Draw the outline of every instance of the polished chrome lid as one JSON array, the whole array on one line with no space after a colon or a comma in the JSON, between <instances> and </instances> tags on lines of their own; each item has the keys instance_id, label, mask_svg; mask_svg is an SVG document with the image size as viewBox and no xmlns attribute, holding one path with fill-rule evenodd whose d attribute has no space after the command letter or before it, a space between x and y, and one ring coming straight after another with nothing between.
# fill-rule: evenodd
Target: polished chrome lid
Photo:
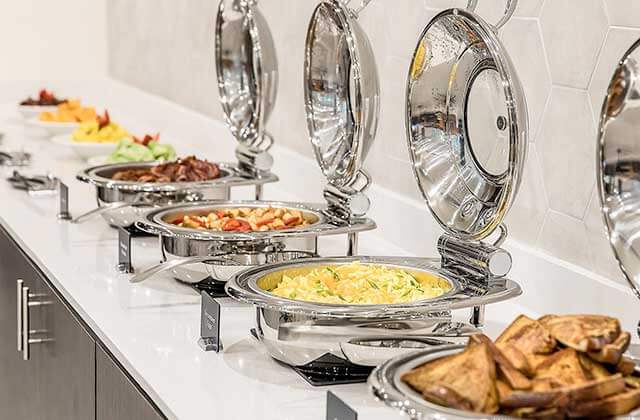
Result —
<instances>
[{"instance_id":1,"label":"polished chrome lid","mask_svg":"<svg viewBox=\"0 0 640 420\"><path fill-rule=\"evenodd\" d=\"M463 239L480 240L486 237L500 225L519 187L526 153L528 130L527 109L522 86L512 63L496 33L498 28L487 23L472 11L476 2L471 0L469 10L449 9L442 12L431 20L422 33L413 55L408 77L406 95L406 122L408 145L418 185L435 218L448 233ZM497 25L503 25L514 11L516 1L508 1L505 15Z\"/></svg>"},{"instance_id":2,"label":"polished chrome lid","mask_svg":"<svg viewBox=\"0 0 640 420\"><path fill-rule=\"evenodd\" d=\"M375 138L379 111L379 85L376 65L372 49L367 37L356 20L357 14L369 1L364 1L359 11L350 10L342 0L324 0L316 7L308 27L305 51L304 84L307 124L315 156L330 185L342 189L348 188L358 181L364 160Z\"/></svg>"},{"instance_id":3,"label":"polished chrome lid","mask_svg":"<svg viewBox=\"0 0 640 420\"><path fill-rule=\"evenodd\" d=\"M255 150L266 151L274 141L265 131L265 126L275 104L278 81L277 61L273 40L266 21L258 9L255 0L222 0L219 5L216 24L215 52L219 92L226 122L232 133L241 144Z\"/></svg>"},{"instance_id":4,"label":"polished chrome lid","mask_svg":"<svg viewBox=\"0 0 640 420\"><path fill-rule=\"evenodd\" d=\"M620 266L636 295L640 298L640 78L640 39L622 56L613 74L601 111L597 151L597 181L602 210L611 245Z\"/></svg>"}]
</instances>

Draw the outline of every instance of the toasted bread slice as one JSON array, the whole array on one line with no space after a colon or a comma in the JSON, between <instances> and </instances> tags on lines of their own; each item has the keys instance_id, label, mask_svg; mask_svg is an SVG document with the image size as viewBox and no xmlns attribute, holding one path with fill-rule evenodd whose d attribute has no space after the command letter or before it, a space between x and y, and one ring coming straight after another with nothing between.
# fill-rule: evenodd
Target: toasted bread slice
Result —
<instances>
[{"instance_id":1,"label":"toasted bread slice","mask_svg":"<svg viewBox=\"0 0 640 420\"><path fill-rule=\"evenodd\" d=\"M606 378L612 374L601 364L595 361L583 353L579 353L578 356L581 363L583 369L588 379L592 380Z\"/></svg>"},{"instance_id":2,"label":"toasted bread slice","mask_svg":"<svg viewBox=\"0 0 640 420\"><path fill-rule=\"evenodd\" d=\"M634 361L623 356L620 360L615 369L617 373L618 372L621 373L625 376L627 376L632 375L635 371L636 367L636 363Z\"/></svg>"},{"instance_id":3,"label":"toasted bread slice","mask_svg":"<svg viewBox=\"0 0 640 420\"><path fill-rule=\"evenodd\" d=\"M640 389L640 377L634 376L626 376L625 378L625 382L628 388L636 389Z\"/></svg>"},{"instance_id":4,"label":"toasted bread slice","mask_svg":"<svg viewBox=\"0 0 640 420\"><path fill-rule=\"evenodd\" d=\"M571 348L567 348L555 353L549 357L537 367L536 375L536 379L541 379L546 378L554 381L563 386L570 386L583 384L589 380L586 375L576 351Z\"/></svg>"},{"instance_id":5,"label":"toasted bread slice","mask_svg":"<svg viewBox=\"0 0 640 420\"><path fill-rule=\"evenodd\" d=\"M565 418L563 409L555 407L551 408L545 408L541 409L530 407L521 408L511 411L509 414L514 417L531 418L535 418L549 420L559 420Z\"/></svg>"},{"instance_id":6,"label":"toasted bread slice","mask_svg":"<svg viewBox=\"0 0 640 420\"><path fill-rule=\"evenodd\" d=\"M495 343L505 356L513 365L517 369L528 376L533 376L536 367L541 361L545 359L544 355L549 354L555 350L557 345L556 341L537 321L523 315L521 315L509 325L497 339Z\"/></svg>"},{"instance_id":7,"label":"toasted bread slice","mask_svg":"<svg viewBox=\"0 0 640 420\"><path fill-rule=\"evenodd\" d=\"M527 358L524 353L518 349L515 345L508 343L499 343L495 345L497 346L504 355L517 370L528 376L533 376L535 370L531 366Z\"/></svg>"},{"instance_id":8,"label":"toasted bread slice","mask_svg":"<svg viewBox=\"0 0 640 420\"><path fill-rule=\"evenodd\" d=\"M620 334L613 343L607 344L599 351L591 351L587 353L590 357L598 362L612 365L616 365L619 363L620 359L629 346L631 337L629 333L625 331Z\"/></svg>"},{"instance_id":9,"label":"toasted bread slice","mask_svg":"<svg viewBox=\"0 0 640 420\"><path fill-rule=\"evenodd\" d=\"M403 375L401 379L422 394L424 398L435 403L451 407L465 405L467 401L471 407L470 411L492 413L498 410L498 399L495 387L496 376L495 363L487 345L483 343L469 347L460 353L435 360L427 363Z\"/></svg>"},{"instance_id":10,"label":"toasted bread slice","mask_svg":"<svg viewBox=\"0 0 640 420\"><path fill-rule=\"evenodd\" d=\"M500 406L507 409L526 408L542 408L557 407L561 408L567 406L569 401L566 393L560 388L559 389L546 391L514 391L500 400Z\"/></svg>"},{"instance_id":11,"label":"toasted bread slice","mask_svg":"<svg viewBox=\"0 0 640 420\"><path fill-rule=\"evenodd\" d=\"M573 407L568 411L569 417L574 418L602 418L620 415L628 413L640 405L640 389L633 389L622 393L616 394L606 398L598 400L585 402L579 404Z\"/></svg>"},{"instance_id":12,"label":"toasted bread slice","mask_svg":"<svg viewBox=\"0 0 640 420\"><path fill-rule=\"evenodd\" d=\"M571 387L567 389L572 405L584 401L596 400L605 398L612 395L624 392L626 387L624 378L620 373L603 378L589 381L585 383Z\"/></svg>"},{"instance_id":13,"label":"toasted bread slice","mask_svg":"<svg viewBox=\"0 0 640 420\"><path fill-rule=\"evenodd\" d=\"M618 320L614 318L602 315L569 315L563 316L547 315L538 320L547 331L559 342L580 352L597 351L601 350L606 345L614 342L620 334L620 325Z\"/></svg>"},{"instance_id":14,"label":"toasted bread slice","mask_svg":"<svg viewBox=\"0 0 640 420\"><path fill-rule=\"evenodd\" d=\"M502 376L511 388L519 390L530 389L531 387L531 382L525 375L515 368L513 364L509 360L496 345L492 342L490 338L483 334L472 334L469 339L469 345L486 344L495 362L498 369L498 373Z\"/></svg>"},{"instance_id":15,"label":"toasted bread slice","mask_svg":"<svg viewBox=\"0 0 640 420\"><path fill-rule=\"evenodd\" d=\"M539 322L524 315L520 315L508 326L496 340L496 344L504 344L509 343L514 344L524 354L530 353L537 354L547 354L553 352L557 345L555 340L542 326Z\"/></svg>"},{"instance_id":16,"label":"toasted bread slice","mask_svg":"<svg viewBox=\"0 0 640 420\"><path fill-rule=\"evenodd\" d=\"M474 410L472 402L462 396L452 389L443 384L437 383L428 383L423 389L422 393L425 398L426 399L436 404L456 409L470 411Z\"/></svg>"}]
</instances>

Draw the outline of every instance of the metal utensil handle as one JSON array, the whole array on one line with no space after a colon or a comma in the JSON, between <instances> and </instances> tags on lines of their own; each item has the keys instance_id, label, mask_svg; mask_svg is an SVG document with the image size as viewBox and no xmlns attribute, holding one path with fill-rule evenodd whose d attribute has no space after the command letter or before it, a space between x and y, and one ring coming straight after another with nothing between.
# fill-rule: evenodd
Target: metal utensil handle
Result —
<instances>
[{"instance_id":1,"label":"metal utensil handle","mask_svg":"<svg viewBox=\"0 0 640 420\"><path fill-rule=\"evenodd\" d=\"M93 209L83 214L72 219L70 223L81 223L103 213L132 205L132 203L124 202L114 202L104 206Z\"/></svg>"},{"instance_id":2,"label":"metal utensil handle","mask_svg":"<svg viewBox=\"0 0 640 420\"><path fill-rule=\"evenodd\" d=\"M157 274L174 269L181 266L195 263L214 262L219 262L224 261L224 258L217 256L192 256L186 258L159 263L149 268L142 272L135 275L128 280L132 283L137 283L142 282Z\"/></svg>"},{"instance_id":3,"label":"metal utensil handle","mask_svg":"<svg viewBox=\"0 0 640 420\"><path fill-rule=\"evenodd\" d=\"M496 24L491 24L496 32L508 22L514 13L518 3L518 0L507 0L506 2L504 14ZM475 12L478 4L478 0L468 0L467 4L466 9L471 12Z\"/></svg>"}]
</instances>

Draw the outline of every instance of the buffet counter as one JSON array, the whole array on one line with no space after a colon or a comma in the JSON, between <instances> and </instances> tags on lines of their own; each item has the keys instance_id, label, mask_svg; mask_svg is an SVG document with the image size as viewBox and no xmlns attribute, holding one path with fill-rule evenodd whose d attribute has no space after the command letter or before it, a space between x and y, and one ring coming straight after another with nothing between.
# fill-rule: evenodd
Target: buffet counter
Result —
<instances>
[{"instance_id":1,"label":"buffet counter","mask_svg":"<svg viewBox=\"0 0 640 420\"><path fill-rule=\"evenodd\" d=\"M331 390L366 419L385 419L398 415L374 399L365 383L313 388L290 368L273 360L249 333L255 318L254 308L222 298L221 335L224 349L221 353L203 352L197 344L200 331L200 296L191 288L168 277L157 277L138 284L129 283L127 274L116 274L117 233L99 217L79 225L57 220L58 196L32 196L14 189L7 182L0 182L0 223L42 272L53 286L166 417L184 419L216 418L233 419L325 419L326 390ZM493 336L520 312L534 316L548 312L595 312L619 317L625 330L635 330L635 317L631 310L635 298L625 286L533 252L513 242L506 242L515 264L510 277L519 282L524 292L522 296L507 302L488 306L486 314L486 332ZM113 81L106 80L93 84L87 96L108 92L110 109L119 110L126 119L134 119L139 126L157 130L160 123L164 137L174 139L180 154L193 153L211 159L232 160L233 145L225 125ZM436 228L423 222L427 217L425 207L373 186L371 216L376 219L379 229L361 236L360 253L371 255L411 255L424 250L424 243L435 243ZM96 205L92 188L75 180L75 174L86 165L72 158L47 139L29 138L15 111L15 102L8 92L0 98L7 103L0 108L1 131L5 131L12 145L19 144L34 154L34 161L25 173L52 173L68 185L71 214L80 214ZM265 188L264 199L287 200L318 200L307 186L322 182L311 160L276 145L274 171L283 181ZM133 239L133 265L141 270L158 262L157 239ZM319 248L322 255L341 254L345 245L343 239L323 238ZM411 222L419 222L420 227L398 232ZM399 223L391 216L398 212L406 216ZM468 318L468 310L455 315L461 319ZM11 173L3 167L2 174L5 179ZM243 198L242 193L231 198Z\"/></svg>"}]
</instances>

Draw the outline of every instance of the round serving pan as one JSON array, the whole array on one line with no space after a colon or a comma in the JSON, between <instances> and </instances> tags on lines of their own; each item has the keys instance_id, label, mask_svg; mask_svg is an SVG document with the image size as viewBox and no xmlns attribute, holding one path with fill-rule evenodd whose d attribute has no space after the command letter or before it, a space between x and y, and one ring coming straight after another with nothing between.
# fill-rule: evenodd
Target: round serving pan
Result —
<instances>
[{"instance_id":1,"label":"round serving pan","mask_svg":"<svg viewBox=\"0 0 640 420\"><path fill-rule=\"evenodd\" d=\"M346 234L374 229L376 225L372 220L364 218L355 220L348 224L337 224L325 216L322 205L274 201L206 201L194 203L188 203L151 210L135 223L137 228L160 237L163 256L162 263L134 276L131 282L141 282L163 271L170 271L180 280L191 283L202 280L209 275L220 281L226 281L238 271L258 265L288 260L305 256L314 256L317 252L317 240L319 236ZM187 214L207 214L218 209L229 208L267 208L267 207L299 210L312 223L303 227L262 232L235 232L213 231L178 227L169 222ZM199 264L201 276L194 275L193 269L188 272L183 266Z\"/></svg>"},{"instance_id":2,"label":"round serving pan","mask_svg":"<svg viewBox=\"0 0 640 420\"><path fill-rule=\"evenodd\" d=\"M137 222L136 226L147 232L171 238L204 241L241 242L249 242L270 241L294 237L333 235L356 232L373 229L376 225L372 220L365 218L360 219L351 224L336 224L323 213L324 205L293 202L271 201L237 201L210 201L194 203L187 203L159 209L147 213L143 219ZM187 214L207 214L219 209L232 208L269 208L267 207L300 210L306 218L313 221L307 226L282 230L277 230L254 232L231 232L186 228L175 226L169 221Z\"/></svg>"},{"instance_id":3,"label":"round serving pan","mask_svg":"<svg viewBox=\"0 0 640 420\"><path fill-rule=\"evenodd\" d=\"M462 419L515 419L517 418L505 415L491 415L464 411L450 408L429 402L423 398L421 394L415 391L400 379L403 374L423 364L439 358L458 353L464 349L466 345L448 345L398 356L386 361L377 367L368 378L368 383L373 394L386 405L399 410L406 414L412 419L420 420L433 419L445 420ZM640 409L625 415L616 418L639 418Z\"/></svg>"},{"instance_id":4,"label":"round serving pan","mask_svg":"<svg viewBox=\"0 0 640 420\"><path fill-rule=\"evenodd\" d=\"M255 176L248 176L238 169L237 165L226 163L217 163L221 173L220 177L212 180L193 182L176 182L162 183L140 182L113 180L112 176L119 171L131 169L147 169L164 162L149 162L121 163L100 165L87 168L77 174L76 178L81 181L96 186L97 209L78 217L74 221L79 222L93 215L102 214L109 224L115 226L129 226L151 207L211 199L228 200L230 196L230 188L234 186L259 185L277 181L277 176L270 174Z\"/></svg>"},{"instance_id":5,"label":"round serving pan","mask_svg":"<svg viewBox=\"0 0 640 420\"><path fill-rule=\"evenodd\" d=\"M369 377L368 383L374 395L384 403L405 413L412 419L489 419L513 419L513 417L502 415L496 415L478 414L449 408L426 401L420 394L401 381L401 375L423 364L435 359L457 353L464 349L465 345L452 345L409 354L402 355L387 361L375 369Z\"/></svg>"},{"instance_id":6,"label":"round serving pan","mask_svg":"<svg viewBox=\"0 0 640 420\"><path fill-rule=\"evenodd\" d=\"M373 351L370 346L357 344L372 338L382 342L395 339L401 342L413 341L417 338L430 338L442 343L454 342L471 330L465 326L450 322L450 310L503 301L522 293L519 285L509 279L503 279L483 285L474 283L440 267L438 259L392 257L359 257L310 258L248 269L239 273L227 282L226 290L231 298L257 306L256 333L272 357L291 365L302 366L329 353L355 363L360 363L363 352L371 355ZM406 303L382 305L324 304L290 299L277 296L268 291L275 287L284 272L301 269L311 269L317 266L332 266L349 264L356 261L366 264L375 264L434 274L449 282L452 287L450 291L438 297ZM365 364L375 364L383 360L384 356L369 358ZM389 353L380 350L380 355ZM409 351L416 351L412 345Z\"/></svg>"}]
</instances>

